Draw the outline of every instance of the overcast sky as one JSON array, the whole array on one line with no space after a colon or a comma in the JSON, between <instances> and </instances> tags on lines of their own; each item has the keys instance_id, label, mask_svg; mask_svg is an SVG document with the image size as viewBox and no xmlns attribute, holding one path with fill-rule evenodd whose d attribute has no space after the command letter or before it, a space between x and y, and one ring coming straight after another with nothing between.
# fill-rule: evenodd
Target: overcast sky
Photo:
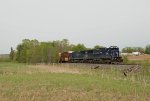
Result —
<instances>
[{"instance_id":1,"label":"overcast sky","mask_svg":"<svg viewBox=\"0 0 150 101\"><path fill-rule=\"evenodd\" d=\"M21 43L21 40L27 38L32 39L36 39L40 41L48 41L65 39L69 39L70 43L76 44L79 43L83 43L88 47L92 47L97 44L102 45L108 47L112 45L116 45L120 47L120 48L128 46L139 46L144 47L148 44L150 44L150 0L0 0L0 54L9 53L11 46L15 48L17 44Z\"/></svg>"}]
</instances>

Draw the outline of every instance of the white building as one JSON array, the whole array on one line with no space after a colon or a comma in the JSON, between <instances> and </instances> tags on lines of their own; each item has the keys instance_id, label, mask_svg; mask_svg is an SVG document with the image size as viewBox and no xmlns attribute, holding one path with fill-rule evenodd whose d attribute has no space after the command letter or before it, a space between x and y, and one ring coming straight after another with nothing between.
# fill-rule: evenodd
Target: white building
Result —
<instances>
[{"instance_id":1,"label":"white building","mask_svg":"<svg viewBox=\"0 0 150 101\"><path fill-rule=\"evenodd\" d=\"M132 55L138 56L142 53L139 52L132 52Z\"/></svg>"}]
</instances>

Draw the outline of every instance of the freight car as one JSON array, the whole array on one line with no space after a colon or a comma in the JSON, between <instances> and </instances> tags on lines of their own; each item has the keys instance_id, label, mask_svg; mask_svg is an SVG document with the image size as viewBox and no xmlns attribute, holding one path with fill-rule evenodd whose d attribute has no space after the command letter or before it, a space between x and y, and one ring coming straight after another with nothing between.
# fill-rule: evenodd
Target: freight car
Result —
<instances>
[{"instance_id":1,"label":"freight car","mask_svg":"<svg viewBox=\"0 0 150 101\"><path fill-rule=\"evenodd\" d=\"M60 61L61 63L65 62L76 63L102 63L113 64L117 64L122 62L123 61L119 54L119 48L116 46L112 46L108 48L103 48L88 50L76 52L77 51L73 52L67 52L61 53L60 57Z\"/></svg>"}]
</instances>

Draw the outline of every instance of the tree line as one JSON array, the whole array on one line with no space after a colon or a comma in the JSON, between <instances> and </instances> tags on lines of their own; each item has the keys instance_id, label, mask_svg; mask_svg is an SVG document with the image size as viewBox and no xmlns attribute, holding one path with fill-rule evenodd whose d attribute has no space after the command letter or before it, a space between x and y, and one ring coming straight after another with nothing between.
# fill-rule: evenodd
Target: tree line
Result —
<instances>
[{"instance_id":1,"label":"tree line","mask_svg":"<svg viewBox=\"0 0 150 101\"><path fill-rule=\"evenodd\" d=\"M45 42L39 42L39 41L35 39L33 40L28 39L24 39L23 38L22 43L18 44L16 50L14 50L11 46L11 50L9 55L11 60L14 61L16 61L22 63L57 63L59 60L59 53L65 52L68 51L80 51L90 49L88 48L83 44L78 44L76 45L68 43L70 42L66 39L53 41ZM97 49L95 48L99 48L102 46L97 45L93 48Z\"/></svg>"},{"instance_id":2,"label":"tree line","mask_svg":"<svg viewBox=\"0 0 150 101\"><path fill-rule=\"evenodd\" d=\"M15 51L11 46L11 50L9 56L11 60L12 61L16 61L22 63L53 63L57 63L59 60L59 53L65 52L68 51L79 51L93 49L97 49L102 47L104 46L96 45L92 48L88 48L83 44L78 44L76 45L72 44L71 45L67 39L57 40L56 41L40 42L39 41L35 39L33 40L27 39L23 39L21 43L17 45L17 46ZM122 49L122 52L133 53L131 52L138 51L142 53L150 54L150 45L147 45L145 49L140 47L126 47Z\"/></svg>"},{"instance_id":3,"label":"tree line","mask_svg":"<svg viewBox=\"0 0 150 101\"><path fill-rule=\"evenodd\" d=\"M122 49L123 54L124 53L127 53L138 52L146 54L150 54L150 45L148 45L144 48L140 47L126 47Z\"/></svg>"}]
</instances>

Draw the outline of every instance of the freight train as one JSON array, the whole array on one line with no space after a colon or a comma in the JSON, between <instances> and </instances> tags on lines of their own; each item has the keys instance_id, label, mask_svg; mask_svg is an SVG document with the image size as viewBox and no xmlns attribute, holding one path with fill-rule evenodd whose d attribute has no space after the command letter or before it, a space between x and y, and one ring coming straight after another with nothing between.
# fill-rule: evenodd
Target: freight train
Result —
<instances>
[{"instance_id":1,"label":"freight train","mask_svg":"<svg viewBox=\"0 0 150 101\"><path fill-rule=\"evenodd\" d=\"M116 46L110 46L109 48L105 48L104 46L104 48L94 49L81 51L77 51L71 52L72 51L66 52L64 52L60 54L60 58L59 62L62 63L97 63L112 64L118 64L123 62L123 60L120 56L119 48Z\"/></svg>"}]
</instances>

